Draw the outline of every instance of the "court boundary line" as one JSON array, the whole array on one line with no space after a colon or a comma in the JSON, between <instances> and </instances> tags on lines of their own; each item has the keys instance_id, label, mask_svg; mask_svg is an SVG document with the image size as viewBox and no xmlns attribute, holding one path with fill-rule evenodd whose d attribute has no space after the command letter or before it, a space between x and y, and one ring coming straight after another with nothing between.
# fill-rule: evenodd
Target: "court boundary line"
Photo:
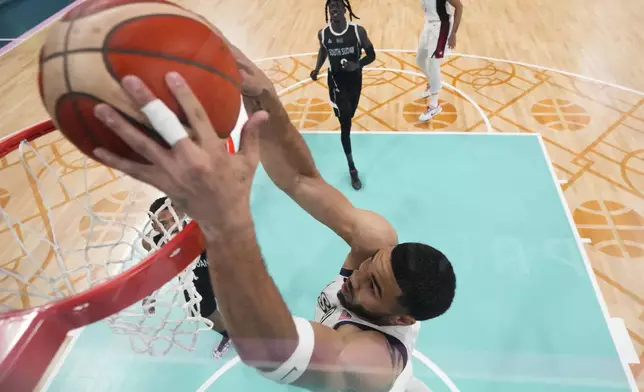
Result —
<instances>
[{"instance_id":1,"label":"court boundary line","mask_svg":"<svg viewBox=\"0 0 644 392\"><path fill-rule=\"evenodd\" d=\"M67 358L71 353L73 348L85 327L81 327L68 333L67 337L71 337L64 350L60 357L49 374L46 380L40 380L40 383L44 382L43 386L39 389L36 389L37 392L44 392L48 391L61 369Z\"/></svg>"},{"instance_id":2,"label":"court boundary line","mask_svg":"<svg viewBox=\"0 0 644 392\"><path fill-rule=\"evenodd\" d=\"M0 49L0 57L1 57L28 40L45 28L49 26L53 21L61 17L66 13L81 3L86 0L76 0L59 11L39 23L35 26L23 33L8 44Z\"/></svg>"},{"instance_id":3,"label":"court boundary line","mask_svg":"<svg viewBox=\"0 0 644 392\"><path fill-rule=\"evenodd\" d=\"M418 131L414 132L408 131L365 131L369 134L406 134L429 135L433 134L454 135L488 135L521 136L537 136L561 201L574 234L578 248L581 254L598 301L607 326L610 330L609 322L610 316L608 312L607 305L600 291L596 276L592 271L592 267L584 248L578 231L571 214L569 207L559 183L541 134L521 133L485 132L436 132ZM457 56L511 64L552 72L576 78L611 87L644 97L644 92L634 89L588 76L559 69L518 61L471 54L449 53L448 57ZM0 58L32 37L70 9L86 0L77 0L21 35L11 43L0 49ZM317 52L282 55L252 60L255 64L271 60L318 55ZM637 384L628 364L624 362L618 352L630 386L637 390ZM391 53L416 53L416 50L396 49L377 49L376 52ZM365 68L369 70L388 70L396 72L403 72L406 70L398 70L383 68ZM339 131L300 131L304 133L334 133ZM52 372L46 385L50 384L56 374ZM75 336L74 340L70 342L70 347L80 335L81 329ZM58 369L62 366L65 357L61 357L60 366L56 365ZM467 99L466 95L461 93L463 97ZM473 105L478 106L472 99ZM453 86L447 84L448 88ZM419 73L415 74L425 76Z\"/></svg>"},{"instance_id":4,"label":"court boundary line","mask_svg":"<svg viewBox=\"0 0 644 392\"><path fill-rule=\"evenodd\" d=\"M494 131L488 116L476 102L476 101L459 89L448 83L442 82L443 86L458 93L464 98L477 110L486 126L488 133L493 133ZM421 77L426 77L419 72L392 68L364 68L363 71L381 71L406 74ZM293 84L279 91L277 95L281 97L284 94L299 86L313 81L311 78L307 78L296 82ZM328 73L318 75L318 78L328 77Z\"/></svg>"},{"instance_id":5,"label":"court boundary line","mask_svg":"<svg viewBox=\"0 0 644 392\"><path fill-rule=\"evenodd\" d=\"M44 382L44 385L36 392L47 392L56 377L59 373L67 358L71 353L72 349L76 342L87 327L100 323L104 323L110 330L112 335L119 336L124 336L131 340L131 335L125 334L117 334L109 325L106 321L107 317L89 325L81 327L68 333L68 336L73 335L65 347L63 352ZM134 254L136 243L129 248L125 250L119 259L122 260L131 252ZM118 271L119 267L115 265L110 268L108 273L113 276L112 279L114 279L119 275ZM149 224L149 217L144 224L136 225L135 229L141 231ZM153 197L155 198L161 197L166 195L157 190L157 195ZM147 256L143 256L136 264L140 263ZM168 281L158 288L161 289ZM42 378L38 383L43 383ZM147 255L148 255L154 252L148 252ZM128 308L121 310L124 311Z\"/></svg>"},{"instance_id":6,"label":"court boundary line","mask_svg":"<svg viewBox=\"0 0 644 392\"><path fill-rule=\"evenodd\" d=\"M538 133L502 132L475 132L453 131L395 131L373 130L368 130L364 131L360 131L352 132L351 136L358 135L411 135L428 136L432 135L437 136L445 135L456 136L465 136L469 135L474 136L513 136L522 137L526 136L537 137ZM338 134L342 132L339 130L299 130L300 133L305 134Z\"/></svg>"},{"instance_id":7,"label":"court boundary line","mask_svg":"<svg viewBox=\"0 0 644 392\"><path fill-rule=\"evenodd\" d=\"M597 278L594 272L580 235L575 223L567 201L562 188L559 184L555 169L549 155L542 135L537 133L538 141L550 173L554 185L558 194L560 203L564 210L569 226L573 233L578 251L582 257L586 271L592 287L595 293L601 312L604 317L605 325L616 353L623 368L628 383L634 392L638 391L636 381L628 363L627 364L619 351L618 345L613 336L610 323L611 316L608 310L608 306L601 292Z\"/></svg>"},{"instance_id":8,"label":"court boundary line","mask_svg":"<svg viewBox=\"0 0 644 392\"><path fill-rule=\"evenodd\" d=\"M609 315L607 310L607 306L600 291L599 287L583 245L562 190L559 184L542 136L538 133L499 133L469 132L452 132L377 131L361 132L359 134L369 135L388 134L421 135L425 136L456 135L462 136L472 135L525 136L537 137L541 149L558 194L569 224L573 232L577 246L585 265L603 315L610 333ZM46 392L52 384L84 329L83 327L72 332L73 336L66 347L64 352L45 382L43 387L39 391ZM460 392L456 386L445 372L421 352L416 350L411 354L419 360L431 371L453 392ZM220 377L241 361L238 356L226 363L211 376L197 391L204 392ZM623 366L630 387L637 385L628 365L619 354L614 338L610 335L617 353ZM301 130L302 133L315 134L338 133L341 131Z\"/></svg>"},{"instance_id":9,"label":"court boundary line","mask_svg":"<svg viewBox=\"0 0 644 392\"><path fill-rule=\"evenodd\" d=\"M452 392L461 392L458 388L445 372L434 362L421 352L415 349L414 350L411 355L415 357L424 365L439 378L448 389ZM228 361L220 368L211 375L195 392L205 392L222 376L231 369L239 364L241 360L239 356L236 356Z\"/></svg>"},{"instance_id":10,"label":"court boundary line","mask_svg":"<svg viewBox=\"0 0 644 392\"><path fill-rule=\"evenodd\" d=\"M644 92L633 88L627 87L614 83L608 82L592 77L572 72L550 67L513 60L497 58L473 54L455 53L446 53L446 57L452 57L456 56L512 64L561 74L608 86L644 97ZM305 52L286 55L282 55L256 59L251 61L258 63L267 61L284 59L294 57L301 57L317 55L317 52ZM404 49L377 49L374 51L385 53L416 53L416 50Z\"/></svg>"}]
</instances>

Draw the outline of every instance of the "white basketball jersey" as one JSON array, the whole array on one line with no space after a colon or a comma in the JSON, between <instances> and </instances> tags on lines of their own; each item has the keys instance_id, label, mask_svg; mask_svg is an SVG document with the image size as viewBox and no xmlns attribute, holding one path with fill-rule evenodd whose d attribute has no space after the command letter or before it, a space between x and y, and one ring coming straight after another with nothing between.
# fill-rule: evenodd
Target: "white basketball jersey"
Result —
<instances>
[{"instance_id":1,"label":"white basketball jersey","mask_svg":"<svg viewBox=\"0 0 644 392\"><path fill-rule=\"evenodd\" d=\"M368 330L376 330L381 332L387 336L390 341L395 340L398 346L403 346L406 352L402 353L406 360L403 370L396 380L390 392L402 392L406 390L408 384L412 377L412 358L411 358L420 328L420 323L417 322L409 326L379 326L359 318L353 313L342 306L337 295L346 278L339 274L333 281L324 288L318 298L315 314L315 321L326 326L334 329L343 324L348 323L355 325Z\"/></svg>"},{"instance_id":2,"label":"white basketball jersey","mask_svg":"<svg viewBox=\"0 0 644 392\"><path fill-rule=\"evenodd\" d=\"M454 9L451 5L447 0L421 0L421 6L424 11L426 24L428 22L438 22L451 19L454 13Z\"/></svg>"}]
</instances>

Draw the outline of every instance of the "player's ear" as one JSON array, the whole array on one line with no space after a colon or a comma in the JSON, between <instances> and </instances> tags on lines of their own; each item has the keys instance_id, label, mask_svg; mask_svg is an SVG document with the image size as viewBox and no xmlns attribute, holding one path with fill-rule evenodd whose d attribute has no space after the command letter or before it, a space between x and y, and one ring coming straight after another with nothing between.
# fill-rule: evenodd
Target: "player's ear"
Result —
<instances>
[{"instance_id":1,"label":"player's ear","mask_svg":"<svg viewBox=\"0 0 644 392\"><path fill-rule=\"evenodd\" d=\"M416 322L415 318L409 315L401 315L399 316L393 316L392 319L392 323L393 325L404 326L408 326L413 324Z\"/></svg>"}]
</instances>

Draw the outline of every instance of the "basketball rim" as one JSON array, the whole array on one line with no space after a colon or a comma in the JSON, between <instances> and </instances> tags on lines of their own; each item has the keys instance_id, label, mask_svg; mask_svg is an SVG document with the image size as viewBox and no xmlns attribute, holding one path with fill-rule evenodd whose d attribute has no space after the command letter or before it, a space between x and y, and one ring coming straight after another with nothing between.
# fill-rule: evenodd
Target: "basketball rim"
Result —
<instances>
[{"instance_id":1,"label":"basketball rim","mask_svg":"<svg viewBox=\"0 0 644 392\"><path fill-rule=\"evenodd\" d=\"M22 392L34 390L70 331L97 322L134 304L154 292L188 267L204 248L203 235L194 220L165 245L139 263L111 279L83 292L37 307L0 313L0 391ZM34 125L0 140L0 159L19 148L22 142L34 140L57 130L53 122L49 120Z\"/></svg>"}]
</instances>

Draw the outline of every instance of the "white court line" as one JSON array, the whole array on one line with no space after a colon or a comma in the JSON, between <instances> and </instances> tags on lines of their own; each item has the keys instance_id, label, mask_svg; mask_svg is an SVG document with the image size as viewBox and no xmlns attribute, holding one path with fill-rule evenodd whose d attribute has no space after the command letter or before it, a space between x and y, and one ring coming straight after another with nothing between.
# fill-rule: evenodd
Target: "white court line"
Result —
<instances>
[{"instance_id":1,"label":"white court line","mask_svg":"<svg viewBox=\"0 0 644 392\"><path fill-rule=\"evenodd\" d=\"M616 84L603 81L587 76L557 69L528 63L510 60L467 54L450 53L449 56L458 56L512 64L548 71L574 77L601 84L625 91L633 93L637 95L644 96L644 92ZM608 317L607 307L598 288L598 284L594 275L586 254L581 245L581 241L571 216L570 211L564 197L561 188L557 186L561 201L565 209L570 223L577 241L578 246L585 262L591 281L599 300L602 311L607 321ZM22 42L28 39L48 24L60 14L67 11L67 8L71 8L84 0L79 0L53 16L47 20L21 36L16 45L10 44L0 50L0 56L6 53ZM282 59L286 58L316 55L316 51L309 53L305 53L277 56L254 60L257 63L265 61ZM533 135L539 136L540 143L548 162L555 185L557 181L551 162L548 157L543 140L538 133ZM394 52L415 53L415 50L383 49L379 49L375 52ZM635 387L635 382L628 366L624 364L627 376L632 387ZM408 71L396 70L396 72L410 73L422 76L422 74L414 73ZM306 79L289 88L293 88L300 84L307 83ZM463 133L473 135L480 133ZM503 133L493 133L499 135L506 135ZM461 93L465 98L469 100L465 94ZM480 111L480 106L474 104ZM491 131L491 126L488 126L488 130ZM403 132L392 132L398 134ZM423 134L423 132L419 132L416 134Z\"/></svg>"},{"instance_id":2,"label":"white court line","mask_svg":"<svg viewBox=\"0 0 644 392\"><path fill-rule=\"evenodd\" d=\"M448 387L451 392L461 392L454 383L440 367L423 354L417 350L414 350L413 355L415 357L420 361L438 377L439 377L444 384ZM208 388L214 384L220 377L235 366L239 364L241 360L239 356L237 356L230 360L219 369L198 388L195 392L206 392Z\"/></svg>"},{"instance_id":3,"label":"white court line","mask_svg":"<svg viewBox=\"0 0 644 392\"><path fill-rule=\"evenodd\" d=\"M278 60L293 57L302 57L316 55L319 53L315 52L311 52L309 53L300 53L292 55L282 55L271 57L262 58L257 60L251 60L255 63L266 61L274 60Z\"/></svg>"},{"instance_id":4,"label":"white court line","mask_svg":"<svg viewBox=\"0 0 644 392\"><path fill-rule=\"evenodd\" d=\"M452 392L460 392L458 388L445 372L441 369L432 361L426 356L422 353L417 350L414 350L413 355L415 357L419 360L437 376L438 376L449 389Z\"/></svg>"},{"instance_id":5,"label":"white court line","mask_svg":"<svg viewBox=\"0 0 644 392\"><path fill-rule=\"evenodd\" d=\"M363 135L407 135L430 136L442 136L446 135L459 136L505 136L538 137L538 133L520 133L516 132L512 133L498 132L487 133L479 132L445 131L428 132L426 131L402 131L380 130L371 130L367 131L364 131L352 133L352 137L354 136L359 137ZM338 134L342 132L339 130L300 130L299 132L303 134Z\"/></svg>"},{"instance_id":6,"label":"white court line","mask_svg":"<svg viewBox=\"0 0 644 392\"><path fill-rule=\"evenodd\" d=\"M63 365L66 359L70 354L74 345L80 336L81 332L84 330L84 326L80 328L72 331L67 336L71 336L70 340L67 344L63 353L56 363L53 369L49 374L45 383L41 389L39 389L39 392L46 392L50 387L55 377L59 372Z\"/></svg>"},{"instance_id":7,"label":"white court line","mask_svg":"<svg viewBox=\"0 0 644 392\"><path fill-rule=\"evenodd\" d=\"M632 93L637 95L644 96L644 92L609 82L606 82L595 78L558 69L511 60L498 59L496 58L483 56L464 54L458 54L454 53L453 55L462 57L480 59L495 62L501 62L513 64L541 70L548 71L582 79L596 83L606 85L618 89Z\"/></svg>"},{"instance_id":8,"label":"white court line","mask_svg":"<svg viewBox=\"0 0 644 392\"><path fill-rule=\"evenodd\" d=\"M592 266L586 253L583 245L583 241L579 234L571 212L561 187L559 186L554 167L547 151L543 137L539 134L538 140L551 175L562 206L564 210L575 239L578 250L582 256L590 282L594 290L603 315L606 323L606 327L610 334L610 329L611 323L607 305L600 290L597 279L593 271ZM637 391L637 386L633 375L628 364L624 360L622 356L619 352L615 340L611 339L620 361L622 365L628 382L633 391Z\"/></svg>"},{"instance_id":9,"label":"white court line","mask_svg":"<svg viewBox=\"0 0 644 392\"><path fill-rule=\"evenodd\" d=\"M205 392L216 380L233 367L241 362L240 356L236 356L236 357L232 359L225 364L212 375L202 386L198 388L196 392Z\"/></svg>"},{"instance_id":10,"label":"white court line","mask_svg":"<svg viewBox=\"0 0 644 392\"><path fill-rule=\"evenodd\" d=\"M72 337L61 356L50 373L49 372L45 385L37 392L46 392L51 385L53 381L60 371L64 363L71 352L74 345L81 334L87 326L74 330L69 333ZM108 272L114 279L119 273L119 269L122 268L114 264ZM135 244L125 250L123 254L118 260L124 260L130 252L136 252L134 247L139 244ZM138 225L135 227L138 231L142 231L149 222L149 218L144 224ZM142 261L145 257L144 255L143 258L139 260L127 268L127 270ZM166 196L164 193L158 192L155 198ZM93 324L104 322L105 319L97 321Z\"/></svg>"},{"instance_id":11,"label":"white court line","mask_svg":"<svg viewBox=\"0 0 644 392\"><path fill-rule=\"evenodd\" d=\"M487 128L487 132L491 133L494 132L488 117L480 107L473 99L463 92L455 87L443 82L443 86L455 91L460 94L469 102L474 106L481 116ZM363 71L386 71L396 73L401 73L416 76L424 77L424 75L418 72L398 69L382 68L364 68ZM285 88L278 92L278 97L298 86L310 82L314 82L308 78L297 82ZM318 79L329 76L327 72L318 76Z\"/></svg>"},{"instance_id":12,"label":"white court line","mask_svg":"<svg viewBox=\"0 0 644 392\"><path fill-rule=\"evenodd\" d=\"M447 57L457 56L484 60L518 65L541 70L548 71L574 77L601 84L625 91L633 93L637 95L644 96L644 92L638 90L613 83L607 82L591 77L575 73L544 66L517 61L470 54L454 53L448 53ZM302 57L311 55L315 55L318 53L300 53L296 54L284 55L258 59L252 61L256 63L266 61L283 59L293 57ZM391 53L416 53L416 50L402 49L376 49L376 52Z\"/></svg>"},{"instance_id":13,"label":"white court line","mask_svg":"<svg viewBox=\"0 0 644 392\"><path fill-rule=\"evenodd\" d=\"M0 48L0 57L7 53L22 43L26 41L39 32L45 28L55 20L61 17L68 12L73 8L86 0L77 0L75 1L40 23L20 36L4 47Z\"/></svg>"}]
</instances>

